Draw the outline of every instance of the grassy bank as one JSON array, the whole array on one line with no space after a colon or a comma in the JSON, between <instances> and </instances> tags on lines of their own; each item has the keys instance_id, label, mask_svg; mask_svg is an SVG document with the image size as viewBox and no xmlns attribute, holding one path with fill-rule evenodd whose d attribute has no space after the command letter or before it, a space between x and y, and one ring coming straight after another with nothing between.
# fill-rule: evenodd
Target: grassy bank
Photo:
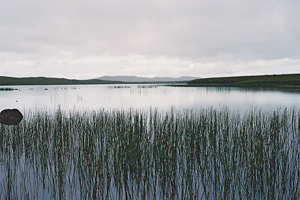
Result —
<instances>
[{"instance_id":1,"label":"grassy bank","mask_svg":"<svg viewBox=\"0 0 300 200\"><path fill-rule=\"evenodd\" d=\"M179 111L173 110L167 113L160 113L155 110L147 112L142 111L102 110L95 112L79 112L75 111L50 113L45 111L26 112L22 123L18 126L0 126L0 167L1 171L0 190L0 199L16 199L23 197L30 199L39 199L48 197L55 199L94 199L300 199L300 140L299 133L300 123L299 119L300 111L293 109L288 110L283 108L265 113L256 109L249 109L245 114L225 108L220 109L208 108L207 109Z\"/></svg>"},{"instance_id":2,"label":"grassy bank","mask_svg":"<svg viewBox=\"0 0 300 200\"><path fill-rule=\"evenodd\" d=\"M287 89L291 89L300 90L300 74L286 74L284 75L274 75L252 76L244 76L232 77L214 78L198 79L191 81L189 81L187 86L202 86L225 87L238 87L261 88L270 88Z\"/></svg>"}]
</instances>

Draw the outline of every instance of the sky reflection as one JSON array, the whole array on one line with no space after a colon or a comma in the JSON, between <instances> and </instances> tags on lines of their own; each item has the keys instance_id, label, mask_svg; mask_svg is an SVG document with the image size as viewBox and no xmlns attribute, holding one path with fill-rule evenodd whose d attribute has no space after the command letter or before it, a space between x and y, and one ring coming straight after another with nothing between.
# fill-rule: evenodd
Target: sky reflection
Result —
<instances>
[{"instance_id":1,"label":"sky reflection","mask_svg":"<svg viewBox=\"0 0 300 200\"><path fill-rule=\"evenodd\" d=\"M228 89L220 88L210 88L174 87L162 86L140 85L81 85L75 86L14 86L19 90L9 91L0 91L0 109L11 108L17 108L23 111L28 110L44 109L49 110L55 110L59 107L63 110L70 110L74 109L78 110L119 109L142 109L146 110L150 108L157 108L162 111L166 111L174 107L179 110L184 109L194 109L210 107L220 107L225 106L229 108L243 110L254 106L263 109L275 109L279 107L293 107L300 108L300 97L299 93L292 93L276 91L254 90L243 90L235 88Z\"/></svg>"}]
</instances>

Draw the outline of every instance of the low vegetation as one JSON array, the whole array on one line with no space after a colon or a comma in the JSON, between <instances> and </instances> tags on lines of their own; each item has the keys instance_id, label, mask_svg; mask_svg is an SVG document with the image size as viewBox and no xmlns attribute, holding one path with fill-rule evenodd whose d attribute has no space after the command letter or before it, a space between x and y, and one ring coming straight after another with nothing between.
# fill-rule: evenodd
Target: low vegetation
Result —
<instances>
[{"instance_id":1,"label":"low vegetation","mask_svg":"<svg viewBox=\"0 0 300 200\"><path fill-rule=\"evenodd\" d=\"M280 108L274 111L266 112L256 109L250 109L244 113L225 108L219 109L211 108L196 110L177 111L174 109L167 113L161 113L156 110L145 112L141 110L102 110L95 112L79 112L75 111L50 113L46 111L27 112L22 123L18 126L0 126L0 199L41 199L45 198L60 199L242 199L300 199L300 140L299 133L300 123L300 110Z\"/></svg>"},{"instance_id":2,"label":"low vegetation","mask_svg":"<svg viewBox=\"0 0 300 200\"><path fill-rule=\"evenodd\" d=\"M0 88L0 91L10 91L19 90L17 88Z\"/></svg>"},{"instance_id":3,"label":"low vegetation","mask_svg":"<svg viewBox=\"0 0 300 200\"><path fill-rule=\"evenodd\" d=\"M275 75L253 76L244 76L232 77L214 78L198 79L191 81L189 81L187 86L200 86L227 87L239 87L262 88L267 88L290 89L295 89L300 90L300 74L286 74L284 75Z\"/></svg>"}]
</instances>

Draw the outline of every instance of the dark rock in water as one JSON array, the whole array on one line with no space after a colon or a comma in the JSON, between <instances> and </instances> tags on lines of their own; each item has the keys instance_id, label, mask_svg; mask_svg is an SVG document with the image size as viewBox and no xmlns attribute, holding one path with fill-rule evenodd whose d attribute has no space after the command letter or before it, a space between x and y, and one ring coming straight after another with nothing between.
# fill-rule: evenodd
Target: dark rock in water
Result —
<instances>
[{"instance_id":1,"label":"dark rock in water","mask_svg":"<svg viewBox=\"0 0 300 200\"><path fill-rule=\"evenodd\" d=\"M0 117L0 123L7 125L18 125L21 121L23 118L23 116L21 112L17 109L6 109L2 111L1 110Z\"/></svg>"}]
</instances>

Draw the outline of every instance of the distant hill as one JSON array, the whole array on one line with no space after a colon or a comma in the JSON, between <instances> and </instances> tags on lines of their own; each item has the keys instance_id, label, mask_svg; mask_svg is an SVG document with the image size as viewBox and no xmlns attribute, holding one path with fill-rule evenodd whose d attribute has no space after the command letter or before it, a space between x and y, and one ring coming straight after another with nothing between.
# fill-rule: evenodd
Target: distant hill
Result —
<instances>
[{"instance_id":1,"label":"distant hill","mask_svg":"<svg viewBox=\"0 0 300 200\"><path fill-rule=\"evenodd\" d=\"M196 79L199 79L199 77L196 77L184 76L176 78L170 77L155 77L151 78L134 76L103 76L98 78L98 79L103 80L127 82L133 83L136 82L136 83L141 82L139 83L146 82L177 82L188 81Z\"/></svg>"},{"instance_id":2,"label":"distant hill","mask_svg":"<svg viewBox=\"0 0 300 200\"><path fill-rule=\"evenodd\" d=\"M119 83L121 82L111 81L101 80L97 79L81 80L72 79L58 78L37 77L33 77L19 78L12 77L0 76L0 85L65 85L92 84L108 84Z\"/></svg>"},{"instance_id":3,"label":"distant hill","mask_svg":"<svg viewBox=\"0 0 300 200\"><path fill-rule=\"evenodd\" d=\"M293 89L300 89L300 74L284 74L280 75L272 75L250 76L244 76L230 77L212 78L198 79L187 82L189 86L200 86L229 87L251 87L278 88L286 89L284 88Z\"/></svg>"},{"instance_id":4,"label":"distant hill","mask_svg":"<svg viewBox=\"0 0 300 200\"><path fill-rule=\"evenodd\" d=\"M30 77L18 78L14 77L0 76L0 85L55 85L69 85L92 84L102 84L135 83L153 83L176 82L186 82L190 80L196 79L196 77L181 77L177 78L163 77L145 78L143 77L131 76L105 76L98 78L94 79L82 80L72 79L58 78L36 77Z\"/></svg>"}]
</instances>

